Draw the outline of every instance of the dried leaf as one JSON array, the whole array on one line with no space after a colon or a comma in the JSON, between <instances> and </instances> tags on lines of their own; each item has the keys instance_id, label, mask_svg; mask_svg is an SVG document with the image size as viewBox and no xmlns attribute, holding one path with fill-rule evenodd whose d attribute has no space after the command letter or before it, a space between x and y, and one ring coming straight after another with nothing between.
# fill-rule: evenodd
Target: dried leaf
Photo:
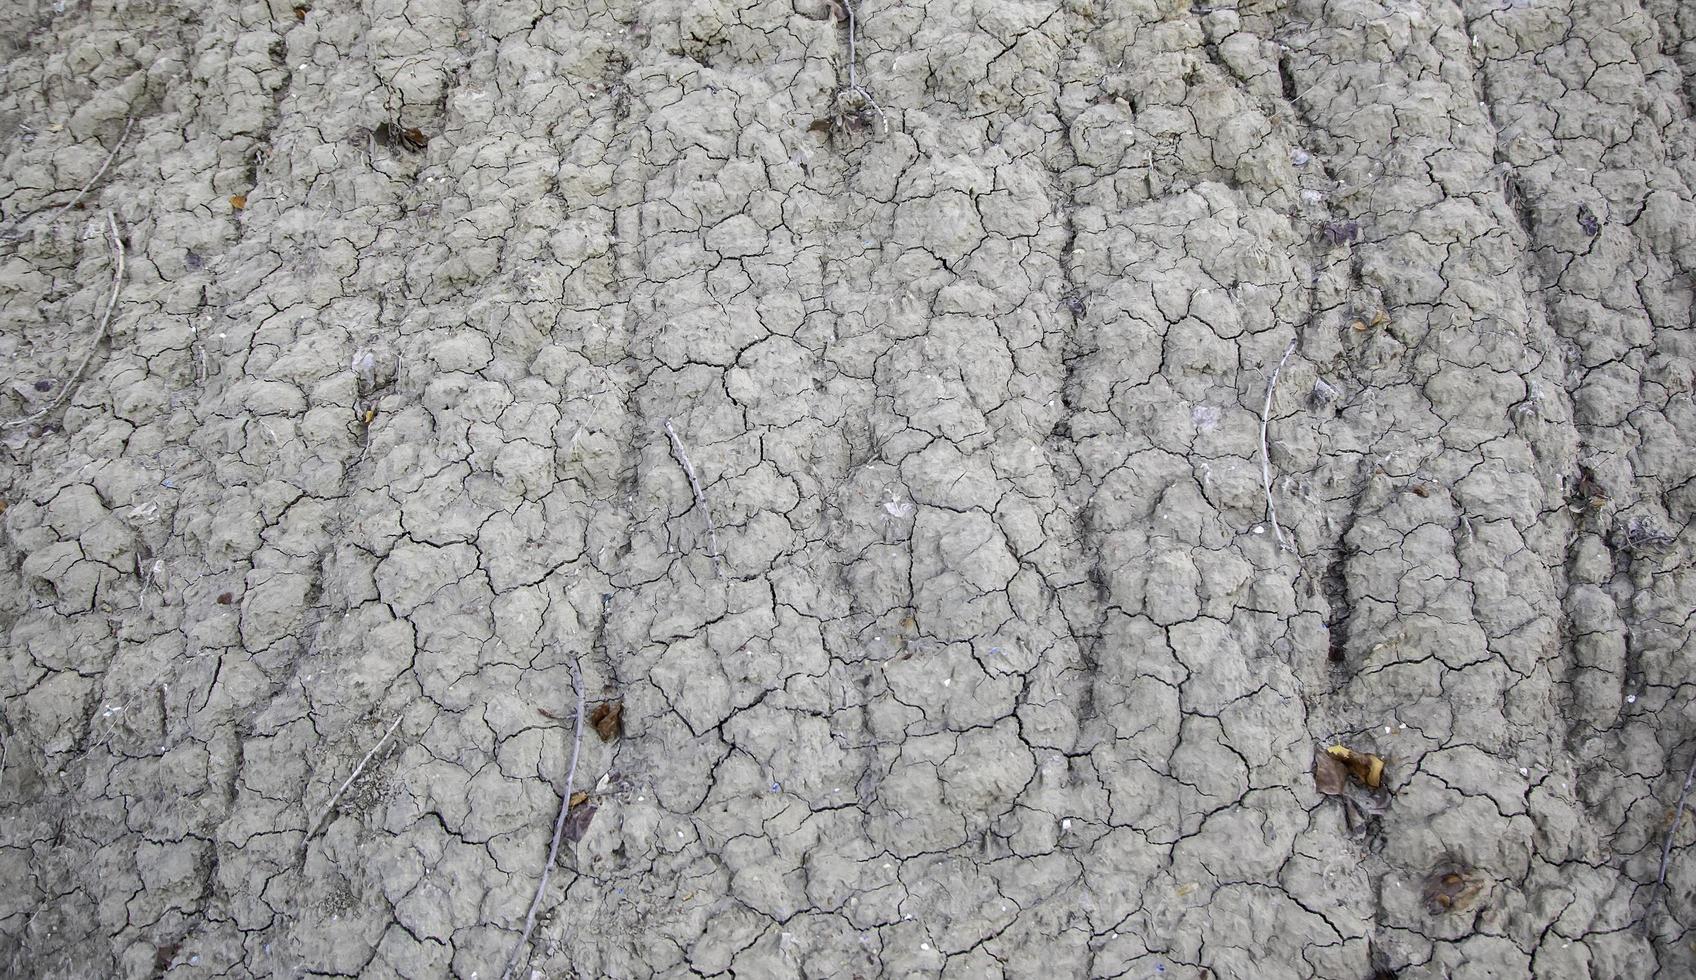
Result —
<instances>
[{"instance_id":1,"label":"dried leaf","mask_svg":"<svg viewBox=\"0 0 1696 980\"><path fill-rule=\"evenodd\" d=\"M1346 766L1351 776L1358 782L1374 790L1381 788L1385 762L1381 757L1365 753L1356 752L1341 745L1332 745L1326 752Z\"/></svg>"},{"instance_id":2,"label":"dried leaf","mask_svg":"<svg viewBox=\"0 0 1696 980\"><path fill-rule=\"evenodd\" d=\"M1578 209L1577 216L1577 221L1580 226L1589 236L1594 237L1599 234L1602 223L1593 211L1586 205L1581 204Z\"/></svg>"},{"instance_id":3,"label":"dried leaf","mask_svg":"<svg viewBox=\"0 0 1696 980\"><path fill-rule=\"evenodd\" d=\"M293 11L294 15L298 21L304 21L311 8L305 4L293 6Z\"/></svg>"},{"instance_id":4,"label":"dried leaf","mask_svg":"<svg viewBox=\"0 0 1696 980\"><path fill-rule=\"evenodd\" d=\"M1327 752L1319 752L1315 754L1314 767L1315 788L1323 795L1342 795L1347 777L1347 770L1343 762Z\"/></svg>"},{"instance_id":5,"label":"dried leaf","mask_svg":"<svg viewBox=\"0 0 1696 980\"><path fill-rule=\"evenodd\" d=\"M232 195L227 199L234 210L241 210L245 208L247 203L247 197L244 195Z\"/></svg>"},{"instance_id":6,"label":"dried leaf","mask_svg":"<svg viewBox=\"0 0 1696 980\"><path fill-rule=\"evenodd\" d=\"M577 791L572 794L570 801L570 807L575 808L589 799L589 793L585 791Z\"/></svg>"},{"instance_id":7,"label":"dried leaf","mask_svg":"<svg viewBox=\"0 0 1696 980\"><path fill-rule=\"evenodd\" d=\"M416 151L423 150L429 141L429 137L415 126L401 131L399 135L400 142L407 148Z\"/></svg>"},{"instance_id":8,"label":"dried leaf","mask_svg":"<svg viewBox=\"0 0 1696 980\"><path fill-rule=\"evenodd\" d=\"M219 605L230 605L233 601L234 597L232 592L223 592L216 598Z\"/></svg>"},{"instance_id":9,"label":"dried leaf","mask_svg":"<svg viewBox=\"0 0 1696 980\"><path fill-rule=\"evenodd\" d=\"M572 809L568 815L563 830L563 835L566 840L573 843L579 842L586 833L592 820L598 811L598 807L592 804L585 803Z\"/></svg>"},{"instance_id":10,"label":"dried leaf","mask_svg":"<svg viewBox=\"0 0 1696 980\"><path fill-rule=\"evenodd\" d=\"M603 741L609 741L622 735L624 731L622 720L623 706L622 701L600 703L590 714L590 722Z\"/></svg>"},{"instance_id":11,"label":"dried leaf","mask_svg":"<svg viewBox=\"0 0 1696 980\"><path fill-rule=\"evenodd\" d=\"M1450 912L1462 912L1472 907L1482 894L1485 883L1483 879L1468 869L1452 867L1435 871L1427 878L1423 891L1427 912L1434 915Z\"/></svg>"},{"instance_id":12,"label":"dried leaf","mask_svg":"<svg viewBox=\"0 0 1696 980\"><path fill-rule=\"evenodd\" d=\"M808 132L819 133L830 133L832 126L830 119L815 119L808 127Z\"/></svg>"}]
</instances>

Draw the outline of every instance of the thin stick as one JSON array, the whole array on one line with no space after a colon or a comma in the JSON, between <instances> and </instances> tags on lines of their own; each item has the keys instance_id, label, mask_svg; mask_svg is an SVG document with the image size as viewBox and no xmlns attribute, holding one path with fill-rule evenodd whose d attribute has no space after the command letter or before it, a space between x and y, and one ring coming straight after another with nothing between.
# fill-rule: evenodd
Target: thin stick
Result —
<instances>
[{"instance_id":1,"label":"thin stick","mask_svg":"<svg viewBox=\"0 0 1696 980\"><path fill-rule=\"evenodd\" d=\"M1696 778L1696 756L1694 756L1683 785L1675 810L1674 819L1664 841L1657 882L1657 887L1664 885L1669 868L1670 857L1675 835L1681 822L1688 795Z\"/></svg>"},{"instance_id":2,"label":"thin stick","mask_svg":"<svg viewBox=\"0 0 1696 980\"><path fill-rule=\"evenodd\" d=\"M1278 521L1273 496L1268 444L1269 419L1278 378L1285 363L1297 348L1297 341L1293 339L1271 375L1267 387L1266 398L1261 417L1260 438L1260 449L1262 460L1263 479L1268 517L1272 527L1278 547L1282 550L1289 550Z\"/></svg>"},{"instance_id":3,"label":"thin stick","mask_svg":"<svg viewBox=\"0 0 1696 980\"><path fill-rule=\"evenodd\" d=\"M398 727L405 716L403 711L389 727L378 741L366 754L336 791L332 795L323 809L319 818L302 843L303 848L325 827L337 803L343 794L362 772L370 761Z\"/></svg>"},{"instance_id":4,"label":"thin stick","mask_svg":"<svg viewBox=\"0 0 1696 980\"><path fill-rule=\"evenodd\" d=\"M95 183L104 175L114 161L133 127L134 117L130 116L126 120L125 127L101 167L70 201L54 210L48 217L49 224L66 211L73 207L86 196Z\"/></svg>"},{"instance_id":5,"label":"thin stick","mask_svg":"<svg viewBox=\"0 0 1696 980\"><path fill-rule=\"evenodd\" d=\"M122 284L125 261L125 252L115 217L108 211L108 229L114 254L114 277L108 302L98 324L96 335L82 361L62 386L58 395L43 408L29 415L4 423L5 429L34 422L54 410L66 400L88 366L107 334Z\"/></svg>"},{"instance_id":6,"label":"thin stick","mask_svg":"<svg viewBox=\"0 0 1696 980\"><path fill-rule=\"evenodd\" d=\"M857 82L857 18L854 0L842 0L842 6L847 15L849 32L848 40L849 56L849 89L861 95L877 113L884 126L885 134L888 130L888 118L884 111L870 93Z\"/></svg>"},{"instance_id":7,"label":"thin stick","mask_svg":"<svg viewBox=\"0 0 1696 980\"><path fill-rule=\"evenodd\" d=\"M716 529L705 494L685 448L668 417L664 422L665 429L670 439L674 454L684 471L692 488L697 504L703 513L710 537L710 555L716 576L722 578Z\"/></svg>"},{"instance_id":8,"label":"thin stick","mask_svg":"<svg viewBox=\"0 0 1696 980\"><path fill-rule=\"evenodd\" d=\"M585 695L578 662L574 658L571 663L576 703L575 722L572 753L564 792L555 824L546 864L542 870L541 878L528 911L522 935L511 953L500 980L508 980L531 936L557 854L570 807L582 740Z\"/></svg>"}]
</instances>

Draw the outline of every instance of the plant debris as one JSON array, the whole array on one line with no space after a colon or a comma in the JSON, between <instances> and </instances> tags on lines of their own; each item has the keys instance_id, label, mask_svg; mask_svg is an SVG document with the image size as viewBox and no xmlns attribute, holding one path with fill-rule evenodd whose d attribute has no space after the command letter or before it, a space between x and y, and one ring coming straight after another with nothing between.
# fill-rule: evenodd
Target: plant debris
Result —
<instances>
[{"instance_id":1,"label":"plant debris","mask_svg":"<svg viewBox=\"0 0 1696 980\"><path fill-rule=\"evenodd\" d=\"M247 197L244 195L233 195L228 198L229 203L233 209L239 211L245 209L247 202Z\"/></svg>"},{"instance_id":2,"label":"plant debris","mask_svg":"<svg viewBox=\"0 0 1696 980\"><path fill-rule=\"evenodd\" d=\"M623 735L624 731L622 719L623 707L622 701L601 703L589 715L591 724L605 743Z\"/></svg>"},{"instance_id":3,"label":"plant debris","mask_svg":"<svg viewBox=\"0 0 1696 980\"><path fill-rule=\"evenodd\" d=\"M1483 892L1485 881L1470 869L1451 864L1433 871L1426 881L1422 892L1427 912L1433 915L1463 912L1474 906Z\"/></svg>"},{"instance_id":4,"label":"plant debris","mask_svg":"<svg viewBox=\"0 0 1696 980\"><path fill-rule=\"evenodd\" d=\"M1382 788L1385 761L1380 756L1354 751L1340 744L1331 746L1327 749L1325 754L1339 762L1358 783L1374 790Z\"/></svg>"},{"instance_id":5,"label":"plant debris","mask_svg":"<svg viewBox=\"0 0 1696 980\"><path fill-rule=\"evenodd\" d=\"M1599 234L1601 227L1601 221L1588 205L1580 204L1577 213L1577 221L1579 225L1589 236L1594 237Z\"/></svg>"},{"instance_id":6,"label":"plant debris","mask_svg":"<svg viewBox=\"0 0 1696 980\"><path fill-rule=\"evenodd\" d=\"M1314 777L1316 789L1323 795L1337 796L1344 793L1348 772L1347 768L1340 760L1326 752L1316 752L1314 764Z\"/></svg>"},{"instance_id":7,"label":"plant debris","mask_svg":"<svg viewBox=\"0 0 1696 980\"><path fill-rule=\"evenodd\" d=\"M1330 244L1334 246L1352 243L1361 239L1361 230L1359 222L1355 220L1326 221L1320 228L1321 236Z\"/></svg>"},{"instance_id":8,"label":"plant debris","mask_svg":"<svg viewBox=\"0 0 1696 980\"><path fill-rule=\"evenodd\" d=\"M599 809L598 805L587 802L588 793L574 794L572 808L564 824L562 834L563 838L572 843L580 842L585 835L594 817ZM579 795L585 798L581 803L576 800Z\"/></svg>"},{"instance_id":9,"label":"plant debris","mask_svg":"<svg viewBox=\"0 0 1696 980\"><path fill-rule=\"evenodd\" d=\"M1609 498L1589 467L1581 465L1579 469L1579 478L1569 501L1570 509L1575 513L1598 513L1608 505Z\"/></svg>"},{"instance_id":10,"label":"plant debris","mask_svg":"<svg viewBox=\"0 0 1696 980\"><path fill-rule=\"evenodd\" d=\"M402 127L398 124L386 122L378 125L372 133L377 140L389 146L398 147L413 152L420 152L426 148L430 137L417 127Z\"/></svg>"}]
</instances>

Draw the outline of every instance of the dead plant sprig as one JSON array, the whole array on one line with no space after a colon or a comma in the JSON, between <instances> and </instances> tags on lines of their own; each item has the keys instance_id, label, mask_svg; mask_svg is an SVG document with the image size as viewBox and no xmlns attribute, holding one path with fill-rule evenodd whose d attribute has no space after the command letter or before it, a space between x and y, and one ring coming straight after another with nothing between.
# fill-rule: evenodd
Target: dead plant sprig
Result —
<instances>
[{"instance_id":1,"label":"dead plant sprig","mask_svg":"<svg viewBox=\"0 0 1696 980\"><path fill-rule=\"evenodd\" d=\"M1268 442L1268 428L1277 382L1282 369L1297 347L1297 340L1292 340L1269 379L1261 418L1260 435L1260 448L1267 512L1277 545L1282 550L1290 550L1278 521L1273 494Z\"/></svg>"},{"instance_id":2,"label":"dead plant sprig","mask_svg":"<svg viewBox=\"0 0 1696 980\"><path fill-rule=\"evenodd\" d=\"M384 745L399 726L404 717L403 712L398 715L380 738L364 756L344 781L331 796L322 809L319 817L302 842L302 849L321 832L327 824L340 798L364 770L379 750Z\"/></svg>"},{"instance_id":3,"label":"dead plant sprig","mask_svg":"<svg viewBox=\"0 0 1696 980\"><path fill-rule=\"evenodd\" d=\"M1664 841L1657 880L1657 888L1664 885L1669 868L1671 853L1677 831L1681 823L1686 804L1693 782L1696 782L1696 756L1693 756L1676 805L1671 826L1668 830Z\"/></svg>"},{"instance_id":4,"label":"dead plant sprig","mask_svg":"<svg viewBox=\"0 0 1696 980\"><path fill-rule=\"evenodd\" d=\"M108 332L123 280L125 260L125 250L115 217L108 211L107 224L114 257L114 274L108 302L98 323L95 336L81 362L61 386L57 395L45 406L36 412L4 423L4 427L11 428L31 423L49 414L67 399L91 361Z\"/></svg>"},{"instance_id":5,"label":"dead plant sprig","mask_svg":"<svg viewBox=\"0 0 1696 980\"><path fill-rule=\"evenodd\" d=\"M536 891L529 908L522 934L511 953L501 976L501 980L508 980L531 937L557 855L564 828L570 809L582 740L585 698L584 687L578 662L574 657L571 665L576 704L572 751L565 785L546 861Z\"/></svg>"},{"instance_id":6,"label":"dead plant sprig","mask_svg":"<svg viewBox=\"0 0 1696 980\"><path fill-rule=\"evenodd\" d=\"M70 201L53 209L48 213L47 222L51 223L82 200L109 169L126 141L134 122L134 116L129 116L126 120L124 128L102 165L92 177L84 184ZM24 225L35 217L40 211L28 214L14 222L8 234L19 235Z\"/></svg>"},{"instance_id":7,"label":"dead plant sprig","mask_svg":"<svg viewBox=\"0 0 1696 980\"><path fill-rule=\"evenodd\" d=\"M670 419L664 420L664 427L669 437L674 454L685 473L692 488L697 505L702 511L709 533L710 541L710 555L716 576L722 578L722 571L716 525L712 517L705 493L685 448Z\"/></svg>"},{"instance_id":8,"label":"dead plant sprig","mask_svg":"<svg viewBox=\"0 0 1696 980\"><path fill-rule=\"evenodd\" d=\"M877 101L858 81L857 44L858 22L856 4L853 0L840 0L841 7L845 11L848 24L848 63L849 83L846 91L858 95L877 115L885 132L888 132L888 117Z\"/></svg>"}]
</instances>

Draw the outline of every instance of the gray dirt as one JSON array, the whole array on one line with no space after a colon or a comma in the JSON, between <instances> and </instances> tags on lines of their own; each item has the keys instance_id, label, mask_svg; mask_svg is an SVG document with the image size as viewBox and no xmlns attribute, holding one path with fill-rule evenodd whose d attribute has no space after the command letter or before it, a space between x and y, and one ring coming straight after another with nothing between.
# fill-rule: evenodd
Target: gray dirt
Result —
<instances>
[{"instance_id":1,"label":"gray dirt","mask_svg":"<svg viewBox=\"0 0 1696 980\"><path fill-rule=\"evenodd\" d=\"M0 972L29 977L498 977L517 941L546 856L571 750L576 659L591 707L621 701L623 734L586 727L568 836L514 977L1628 978L1696 973L1696 818L1677 806L1696 747L1696 3L1653 0L864 0L851 33L845 0L12 0L0 5L0 422L0 463ZM1314 752L1336 743L1385 759L1384 787L1317 791ZM127 261L108 335L98 333L116 273L110 214Z\"/></svg>"}]
</instances>

